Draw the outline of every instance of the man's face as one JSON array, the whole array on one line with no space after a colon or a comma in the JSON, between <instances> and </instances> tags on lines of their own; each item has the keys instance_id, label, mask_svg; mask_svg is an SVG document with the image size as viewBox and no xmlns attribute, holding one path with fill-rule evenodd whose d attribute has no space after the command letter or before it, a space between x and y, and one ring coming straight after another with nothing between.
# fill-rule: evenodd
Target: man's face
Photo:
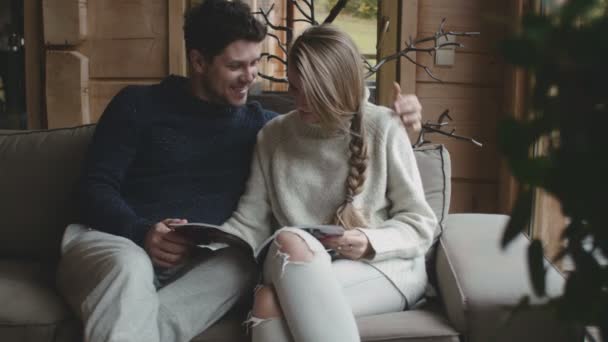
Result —
<instances>
[{"instance_id":1,"label":"man's face","mask_svg":"<svg viewBox=\"0 0 608 342\"><path fill-rule=\"evenodd\" d=\"M238 40L230 44L224 49L222 53L214 57L211 61L207 61L201 58L201 62L198 69L194 64L195 75L200 87L197 95L208 101L218 103L229 104L235 106L245 105L249 88L257 76L261 50L261 43L242 40Z\"/></svg>"}]
</instances>

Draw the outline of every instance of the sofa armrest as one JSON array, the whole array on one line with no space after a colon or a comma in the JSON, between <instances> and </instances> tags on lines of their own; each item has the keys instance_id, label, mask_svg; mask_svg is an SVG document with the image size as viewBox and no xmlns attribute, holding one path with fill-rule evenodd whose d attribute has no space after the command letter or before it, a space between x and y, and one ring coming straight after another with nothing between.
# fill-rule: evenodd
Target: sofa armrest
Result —
<instances>
[{"instance_id":1,"label":"sofa armrest","mask_svg":"<svg viewBox=\"0 0 608 342\"><path fill-rule=\"evenodd\" d=\"M570 339L563 323L556 320L554 313L535 305L542 301L534 296L527 265L527 248L530 242L522 233L503 250L499 245L509 217L504 215L486 214L450 214L447 220L446 229L440 240L436 262L439 291L444 302L449 319L456 329L467 337L466 341L565 341ZM547 281L547 293L552 297L560 295L564 284L564 277L553 267L548 264ZM512 315L513 309L524 296L529 296L532 304L530 308Z\"/></svg>"}]
</instances>

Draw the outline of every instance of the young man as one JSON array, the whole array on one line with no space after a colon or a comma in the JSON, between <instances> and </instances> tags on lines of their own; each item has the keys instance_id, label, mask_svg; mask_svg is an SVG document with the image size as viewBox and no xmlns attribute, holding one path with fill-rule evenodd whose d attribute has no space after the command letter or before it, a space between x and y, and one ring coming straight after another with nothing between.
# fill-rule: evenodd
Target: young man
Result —
<instances>
[{"instance_id":1,"label":"young man","mask_svg":"<svg viewBox=\"0 0 608 342\"><path fill-rule=\"evenodd\" d=\"M171 75L156 86L128 86L115 96L102 115L89 148L80 190L82 209L81 224L67 226L62 243L62 257L58 271L58 286L72 308L84 322L84 340L92 341L188 341L214 323L252 287L257 276L254 262L248 254L235 248L226 248L214 252L197 248L184 238L170 229L171 224L192 221L220 224L230 217L244 189L256 135L260 128L277 114L262 109L258 103L246 103L248 90L255 78L266 28L253 17L248 6L238 1L207 0L187 14L184 29L192 77L188 79ZM397 106L413 124L420 124L420 105L402 99Z\"/></svg>"}]
</instances>

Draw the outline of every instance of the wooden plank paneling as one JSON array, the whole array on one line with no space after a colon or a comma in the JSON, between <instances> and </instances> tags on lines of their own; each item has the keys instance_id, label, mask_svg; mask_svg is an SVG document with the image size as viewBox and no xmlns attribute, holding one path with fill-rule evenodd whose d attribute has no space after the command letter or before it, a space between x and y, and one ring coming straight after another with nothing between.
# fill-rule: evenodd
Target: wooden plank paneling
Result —
<instances>
[{"instance_id":1,"label":"wooden plank paneling","mask_svg":"<svg viewBox=\"0 0 608 342\"><path fill-rule=\"evenodd\" d=\"M453 123L464 124L480 124L485 127L496 124L497 118L501 113L502 107L502 88L477 87L452 84L428 83L419 83L417 86L417 94L423 106L423 122L430 121L435 122L438 117L444 110L449 109L450 115L454 120Z\"/></svg>"},{"instance_id":2,"label":"wooden plank paneling","mask_svg":"<svg viewBox=\"0 0 608 342\"><path fill-rule=\"evenodd\" d=\"M43 17L44 39L47 45L76 45L83 41L87 35L87 0L46 0L42 2L43 10Z\"/></svg>"},{"instance_id":3,"label":"wooden plank paneling","mask_svg":"<svg viewBox=\"0 0 608 342\"><path fill-rule=\"evenodd\" d=\"M83 53L90 57L91 66L90 73L91 78L160 78L168 75L168 64L167 39L162 40L151 38L143 39L118 39L88 40L84 42Z\"/></svg>"},{"instance_id":4,"label":"wooden plank paneling","mask_svg":"<svg viewBox=\"0 0 608 342\"><path fill-rule=\"evenodd\" d=\"M168 11L168 1L177 2L181 0L132 0L128 1L120 0L106 0L98 1L89 1L89 8L90 12L89 21L90 38L94 40L97 39L129 39L146 38L167 37Z\"/></svg>"},{"instance_id":5,"label":"wooden plank paneling","mask_svg":"<svg viewBox=\"0 0 608 342\"><path fill-rule=\"evenodd\" d=\"M66 127L83 124L90 123L88 85L89 78L88 71L88 58L80 53L75 51L48 51L46 55L46 102L48 117L48 128Z\"/></svg>"},{"instance_id":6,"label":"wooden plank paneling","mask_svg":"<svg viewBox=\"0 0 608 342\"><path fill-rule=\"evenodd\" d=\"M108 0L90 2L89 36L79 49L90 58L90 77L95 78L160 78L169 74L168 8L168 0L141 0L136 1Z\"/></svg>"},{"instance_id":7,"label":"wooden plank paneling","mask_svg":"<svg viewBox=\"0 0 608 342\"><path fill-rule=\"evenodd\" d=\"M479 136L476 132L481 131L476 127L467 127L453 126L456 130L456 134L473 137L484 144L482 148L468 142L462 141L436 134L426 135L426 139L436 143L444 144L447 148L451 156L452 170L452 177L474 180L492 181L496 181L498 177L498 161L496 144L491 142Z\"/></svg>"},{"instance_id":8,"label":"wooden plank paneling","mask_svg":"<svg viewBox=\"0 0 608 342\"><path fill-rule=\"evenodd\" d=\"M424 32L435 32L443 18L447 19L446 23L451 31L479 31L482 29L498 29L500 22L491 18L500 15L504 15L507 3L506 1L470 0L419 0L419 8L420 18L419 31Z\"/></svg>"},{"instance_id":9,"label":"wooden plank paneling","mask_svg":"<svg viewBox=\"0 0 608 342\"><path fill-rule=\"evenodd\" d=\"M446 109L450 109L450 115L453 119L448 128L456 130L455 134L471 137L483 143L484 147L479 147L470 143L449 138L436 134L428 134L425 139L437 143L444 143L452 156L452 175L456 178L479 179L496 181L498 172L497 166L498 160L496 148L496 134L497 116L501 105L500 88L483 88L450 84L426 83L418 83L417 92L423 108L423 121L435 122L440 114Z\"/></svg>"},{"instance_id":10,"label":"wooden plank paneling","mask_svg":"<svg viewBox=\"0 0 608 342\"><path fill-rule=\"evenodd\" d=\"M399 34L401 30L399 26L399 19L400 15L399 8L399 1L380 1L378 7L380 18L387 17L390 22L389 28L382 39L379 49L379 59L395 53L400 45L398 42ZM383 105L390 106L393 100L393 82L397 81L398 62L395 59L384 64L376 75L377 85L377 103ZM378 33L383 32L379 28Z\"/></svg>"},{"instance_id":11,"label":"wooden plank paneling","mask_svg":"<svg viewBox=\"0 0 608 342\"><path fill-rule=\"evenodd\" d=\"M452 190L450 206L450 213L495 213L497 209L496 205L497 201L497 183L491 183L473 182L465 180L453 179L452 182Z\"/></svg>"},{"instance_id":12,"label":"wooden plank paneling","mask_svg":"<svg viewBox=\"0 0 608 342\"><path fill-rule=\"evenodd\" d=\"M470 37L460 36L455 37L455 41L464 45L456 50L462 53L496 53L498 43L503 36L503 31L501 26L495 23L475 25L462 30L455 27L450 19L453 19L449 16L444 27L446 31L481 32L479 35ZM419 31L419 37L432 37L438 29L442 18L436 18L437 21L433 20L427 25L429 27L424 27L424 31ZM429 45L423 45L423 47L429 47L433 45L426 43Z\"/></svg>"},{"instance_id":13,"label":"wooden plank paneling","mask_svg":"<svg viewBox=\"0 0 608 342\"><path fill-rule=\"evenodd\" d=\"M496 13L506 6L504 6L504 1L496 0L419 0L420 2L419 6L422 8L432 8L455 11L470 12L474 13L482 11L493 11L491 12Z\"/></svg>"},{"instance_id":14,"label":"wooden plank paneling","mask_svg":"<svg viewBox=\"0 0 608 342\"><path fill-rule=\"evenodd\" d=\"M421 68L416 68L416 92L423 106L423 120L435 122L439 114L448 108L453 119L447 130L456 129L455 134L471 137L483 143L483 148L470 143L435 134L427 135L426 140L445 144L450 153L452 162L452 185L451 212L497 212L498 204L499 156L496 146L496 129L498 118L502 116L504 89L504 65L498 56L495 45L504 35L504 24L492 19L504 16L507 3L501 0L418 0L418 38L432 36L438 29L442 19L446 18L445 31L480 31L480 35L473 38L456 36L456 40L465 46L456 50L453 66L435 66L433 57L425 53L418 53L417 62L429 67L442 82L436 82Z\"/></svg>"},{"instance_id":15,"label":"wooden plank paneling","mask_svg":"<svg viewBox=\"0 0 608 342\"><path fill-rule=\"evenodd\" d=\"M481 29L471 30L471 32L480 32L480 35L471 37L459 36L455 37L455 41L463 45L455 50L459 53L490 53L495 52L497 48L497 44L500 39L501 35L497 34L492 34L483 28ZM435 36L435 31L422 31L418 33L418 38ZM446 25L446 30L455 30L448 22ZM427 43L427 45L423 45L420 47L430 47L434 45L431 43Z\"/></svg>"},{"instance_id":16,"label":"wooden plank paneling","mask_svg":"<svg viewBox=\"0 0 608 342\"><path fill-rule=\"evenodd\" d=\"M24 28L25 50L25 74L27 125L27 129L40 129L45 127L43 108L43 91L43 75L44 67L43 62L44 58L43 53L42 24L42 6L40 2L36 0L25 0L24 5Z\"/></svg>"},{"instance_id":17,"label":"wooden plank paneling","mask_svg":"<svg viewBox=\"0 0 608 342\"><path fill-rule=\"evenodd\" d=\"M187 72L187 67L184 36L183 31L184 17L184 13L186 9L186 0L167 0L168 1L168 51L169 73L172 74L186 76Z\"/></svg>"},{"instance_id":18,"label":"wooden plank paneling","mask_svg":"<svg viewBox=\"0 0 608 342\"><path fill-rule=\"evenodd\" d=\"M417 53L417 61L422 64L431 67L433 74L445 83L463 83L488 86L502 86L504 77L504 65L499 60L497 56L481 54L470 54L455 52L455 61L453 66L435 66L433 57L425 53ZM416 73L416 79L420 82L436 82L421 68L417 68Z\"/></svg>"},{"instance_id":19,"label":"wooden plank paneling","mask_svg":"<svg viewBox=\"0 0 608 342\"><path fill-rule=\"evenodd\" d=\"M45 0L45 4L48 8L49 22L71 21L72 12L65 12L64 7L75 3L88 6L86 20L82 20L82 11L80 12L79 25L85 24L86 39L75 41L62 39L47 47L50 55L55 49L59 53L72 53L87 58L87 67L83 69L79 75L90 82L78 96L73 90L65 91L66 87L60 82L47 82L47 99L49 127L70 126L91 121L96 122L111 99L119 90L128 84L145 84L156 83L170 73L185 75L186 67L182 28L183 14L188 0L110 0L96 1L70 0ZM45 34L57 34L63 36L73 35L73 22L68 24L45 28ZM55 62L46 63L47 75L53 75L57 79ZM83 109L76 111L78 100ZM69 110L55 110L58 108L69 108ZM66 65L56 70L67 69ZM73 113L80 113L76 118Z\"/></svg>"},{"instance_id":20,"label":"wooden plank paneling","mask_svg":"<svg viewBox=\"0 0 608 342\"><path fill-rule=\"evenodd\" d=\"M553 196L542 190L537 190L535 196L536 196L532 222L533 231L532 232L533 237L542 240L545 255L551 259L557 255L564 246L565 241L561 240L561 236L566 227L567 222L567 218L562 214L560 202Z\"/></svg>"},{"instance_id":21,"label":"wooden plank paneling","mask_svg":"<svg viewBox=\"0 0 608 342\"><path fill-rule=\"evenodd\" d=\"M400 39L400 49L402 50L406 48L406 44L409 40L409 37L415 38L418 34L418 0L409 0L402 3L401 19L402 21ZM403 93L410 94L416 94L416 65L404 58L400 58L399 72L400 72L399 82ZM410 53L411 58L415 61L417 56L413 53Z\"/></svg>"},{"instance_id":22,"label":"wooden plank paneling","mask_svg":"<svg viewBox=\"0 0 608 342\"><path fill-rule=\"evenodd\" d=\"M474 52L478 53L483 52L489 52L496 53L497 42L505 35L505 25L503 21L508 19L504 18L499 20L499 16L504 16L507 2L500 1L464 0L449 1L441 0L421 0L420 14L419 37L425 37L432 36L438 29L442 19L446 17L446 23L444 29L447 31L471 31L480 32L480 35L475 37L456 37L456 41L461 43L465 46L457 50L460 52Z\"/></svg>"}]
</instances>

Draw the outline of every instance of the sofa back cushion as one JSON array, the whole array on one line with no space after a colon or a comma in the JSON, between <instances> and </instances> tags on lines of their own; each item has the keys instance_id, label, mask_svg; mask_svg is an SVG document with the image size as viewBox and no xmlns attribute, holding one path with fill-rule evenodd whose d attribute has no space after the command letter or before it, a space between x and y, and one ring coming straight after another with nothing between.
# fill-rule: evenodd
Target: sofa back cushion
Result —
<instances>
[{"instance_id":1,"label":"sofa back cushion","mask_svg":"<svg viewBox=\"0 0 608 342\"><path fill-rule=\"evenodd\" d=\"M414 149L414 154L416 158L427 202L433 210L439 223L434 238L435 243L444 230L450 204L451 188L451 163L449 154L444 145L438 144L428 144Z\"/></svg>"},{"instance_id":2,"label":"sofa back cushion","mask_svg":"<svg viewBox=\"0 0 608 342\"><path fill-rule=\"evenodd\" d=\"M0 198L0 235L0 256L58 257L61 236L65 227L76 220L77 216L74 192L77 186L83 160L95 126L89 125L80 127L43 131L0 133L0 186L2 190ZM436 214L439 224L435 234L436 240L444 229L449 208L451 171L449 154L444 145L423 145L414 150L420 172L427 201Z\"/></svg>"},{"instance_id":3,"label":"sofa back cushion","mask_svg":"<svg viewBox=\"0 0 608 342\"><path fill-rule=\"evenodd\" d=\"M434 242L430 249L426 255L426 268L430 286L427 290L427 295L432 296L436 293L437 277L435 264L437 247L437 243L446 226L446 222L449 210L451 191L451 163L449 154L445 146L437 144L425 145L414 149L414 154L416 158L427 202L433 210L438 220L438 225L435 231Z\"/></svg>"},{"instance_id":4,"label":"sofa back cushion","mask_svg":"<svg viewBox=\"0 0 608 342\"><path fill-rule=\"evenodd\" d=\"M61 237L65 226L75 220L77 206L74 202L74 194L78 181L84 156L94 129L93 125L75 128L0 134L0 215L1 219L0 224L0 255L12 257L32 257L53 258L58 256Z\"/></svg>"}]
</instances>

